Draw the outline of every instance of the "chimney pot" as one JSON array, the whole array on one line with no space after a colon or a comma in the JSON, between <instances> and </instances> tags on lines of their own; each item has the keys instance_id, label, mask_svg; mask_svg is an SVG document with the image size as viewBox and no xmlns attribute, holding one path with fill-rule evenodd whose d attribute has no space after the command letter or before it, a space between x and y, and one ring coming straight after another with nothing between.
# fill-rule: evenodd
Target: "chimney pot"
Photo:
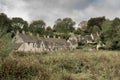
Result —
<instances>
[{"instance_id":1,"label":"chimney pot","mask_svg":"<svg viewBox=\"0 0 120 80\"><path fill-rule=\"evenodd\" d=\"M50 38L48 34L47 38Z\"/></svg>"},{"instance_id":2,"label":"chimney pot","mask_svg":"<svg viewBox=\"0 0 120 80\"><path fill-rule=\"evenodd\" d=\"M56 38L55 34L53 37L54 38Z\"/></svg>"},{"instance_id":3,"label":"chimney pot","mask_svg":"<svg viewBox=\"0 0 120 80\"><path fill-rule=\"evenodd\" d=\"M30 35L32 36L32 33L30 31L29 34Z\"/></svg>"},{"instance_id":4,"label":"chimney pot","mask_svg":"<svg viewBox=\"0 0 120 80\"><path fill-rule=\"evenodd\" d=\"M60 35L58 38L59 39L61 39Z\"/></svg>"},{"instance_id":5,"label":"chimney pot","mask_svg":"<svg viewBox=\"0 0 120 80\"><path fill-rule=\"evenodd\" d=\"M39 34L37 34L37 37L39 37Z\"/></svg>"},{"instance_id":6,"label":"chimney pot","mask_svg":"<svg viewBox=\"0 0 120 80\"><path fill-rule=\"evenodd\" d=\"M23 29L22 34L25 34L25 31Z\"/></svg>"},{"instance_id":7,"label":"chimney pot","mask_svg":"<svg viewBox=\"0 0 120 80\"><path fill-rule=\"evenodd\" d=\"M17 30L16 34L17 34L21 33Z\"/></svg>"},{"instance_id":8,"label":"chimney pot","mask_svg":"<svg viewBox=\"0 0 120 80\"><path fill-rule=\"evenodd\" d=\"M44 35L44 38L46 38L46 35Z\"/></svg>"}]
</instances>

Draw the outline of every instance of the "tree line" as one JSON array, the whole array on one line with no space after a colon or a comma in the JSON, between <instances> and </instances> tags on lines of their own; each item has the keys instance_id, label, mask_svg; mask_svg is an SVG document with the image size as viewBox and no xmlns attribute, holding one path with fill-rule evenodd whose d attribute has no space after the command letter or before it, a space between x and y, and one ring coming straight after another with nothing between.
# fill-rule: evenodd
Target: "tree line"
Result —
<instances>
[{"instance_id":1,"label":"tree line","mask_svg":"<svg viewBox=\"0 0 120 80\"><path fill-rule=\"evenodd\" d=\"M8 32L15 34L16 34L17 31L21 32L24 31L27 33L30 32L34 34L35 35L39 34L40 36L47 35L53 36L53 34L60 35L61 35L61 33L65 35L66 34L70 32L72 32L76 29L74 28L75 22L70 18L58 19L56 20L54 25L53 28L50 26L46 27L46 23L42 20L37 20L33 21L29 24L28 22L23 19L19 17L13 17L12 19L8 18L6 14L2 13L0 13L0 29L3 33L4 36L4 33L10 33Z\"/></svg>"},{"instance_id":2,"label":"tree line","mask_svg":"<svg viewBox=\"0 0 120 80\"><path fill-rule=\"evenodd\" d=\"M76 30L75 27L74 27L76 23L72 19L67 17L62 19L60 18L56 20L54 25L52 26L47 26L46 28L46 23L42 20L36 20L29 23L23 19L19 17L14 17L10 19L5 13L0 13L0 37L4 36L7 33L11 33L13 37L15 35L18 30L20 32L25 31L27 33L31 32L32 33L35 35L39 34L40 36L49 35L51 37L55 36L53 35L60 36L62 37L60 38L68 39L70 37L70 33L77 35L81 35L83 36L93 34L98 33L99 35L98 39L95 41L100 41L106 45L106 49L117 50L115 49L120 50L120 18L116 18L112 20L106 19L105 16L101 17L91 18L85 22L84 23L83 25L80 25Z\"/></svg>"}]
</instances>

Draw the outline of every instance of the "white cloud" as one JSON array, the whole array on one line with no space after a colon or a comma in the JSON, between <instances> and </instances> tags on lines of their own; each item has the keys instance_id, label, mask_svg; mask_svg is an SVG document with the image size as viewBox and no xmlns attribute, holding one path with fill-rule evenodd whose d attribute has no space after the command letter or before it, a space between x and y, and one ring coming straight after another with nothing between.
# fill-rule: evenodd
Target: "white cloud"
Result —
<instances>
[{"instance_id":1,"label":"white cloud","mask_svg":"<svg viewBox=\"0 0 120 80\"><path fill-rule=\"evenodd\" d=\"M24 18L24 19L29 21L34 20L41 19L45 21L48 25L53 25L55 20L59 18L70 17L78 23L83 20L86 20L92 17L103 16L105 16L111 19L113 19L115 17L119 17L120 15L120 10L119 12L120 4L120 0L63 0L65 1L61 0L0 0L0 12L5 12L8 16L13 17L15 16Z\"/></svg>"},{"instance_id":2,"label":"white cloud","mask_svg":"<svg viewBox=\"0 0 120 80\"><path fill-rule=\"evenodd\" d=\"M2 6L0 9L1 11L0 12L4 12L5 13L10 17L21 17L25 19L25 20L29 20L29 18L28 13L30 12L27 12L26 6L28 5L22 0L17 0L19 1L15 0L1 0L0 6L1 4Z\"/></svg>"}]
</instances>

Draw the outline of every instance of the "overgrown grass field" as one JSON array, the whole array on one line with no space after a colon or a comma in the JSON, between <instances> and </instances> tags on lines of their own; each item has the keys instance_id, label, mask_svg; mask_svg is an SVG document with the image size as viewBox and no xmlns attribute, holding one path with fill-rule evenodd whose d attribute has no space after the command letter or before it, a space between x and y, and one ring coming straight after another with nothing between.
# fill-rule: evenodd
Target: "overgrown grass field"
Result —
<instances>
[{"instance_id":1,"label":"overgrown grass field","mask_svg":"<svg viewBox=\"0 0 120 80\"><path fill-rule=\"evenodd\" d=\"M46 52L38 53L32 53L16 52L9 55L9 56L2 59L1 58L0 65L0 80L120 80L120 52L118 51L87 51L79 50L76 50L72 51L62 51L51 53Z\"/></svg>"}]
</instances>

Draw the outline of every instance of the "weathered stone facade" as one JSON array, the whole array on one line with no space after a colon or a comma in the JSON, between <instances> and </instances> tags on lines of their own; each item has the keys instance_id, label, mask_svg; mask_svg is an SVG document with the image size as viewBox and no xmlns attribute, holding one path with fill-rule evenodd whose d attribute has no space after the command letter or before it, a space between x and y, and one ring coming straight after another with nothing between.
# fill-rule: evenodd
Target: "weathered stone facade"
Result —
<instances>
[{"instance_id":1,"label":"weathered stone facade","mask_svg":"<svg viewBox=\"0 0 120 80\"><path fill-rule=\"evenodd\" d=\"M47 39L45 36L44 38L42 37L37 36L37 37L32 35L22 34L23 33L18 33L15 37L16 46L15 49L17 51L23 51L28 52L28 51L32 52L36 52L49 51L65 50L67 50L75 49L76 48L78 43L77 42L75 39L71 39L67 40L58 38L53 37L55 38L49 38L47 35Z\"/></svg>"}]
</instances>

